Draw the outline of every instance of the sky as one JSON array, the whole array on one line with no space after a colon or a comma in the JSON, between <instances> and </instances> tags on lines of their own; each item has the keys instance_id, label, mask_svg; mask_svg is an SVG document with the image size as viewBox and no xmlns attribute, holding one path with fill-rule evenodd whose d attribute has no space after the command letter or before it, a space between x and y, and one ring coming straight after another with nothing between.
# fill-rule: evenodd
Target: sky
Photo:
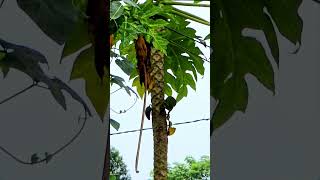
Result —
<instances>
[{"instance_id":1,"label":"sky","mask_svg":"<svg viewBox=\"0 0 320 180\"><path fill-rule=\"evenodd\" d=\"M192 156L197 159L204 155L210 155L210 130L209 121L201 121L201 122L176 126L176 131L173 136L169 136L168 157L169 164L176 162L183 162L186 156ZM145 180L150 179L150 173L153 168L153 141L152 130L143 131L140 152L139 169L140 173L135 173L134 169L137 145L139 132L111 136L111 145L119 150L133 180ZM171 113L171 121L174 123L189 121L205 118L209 118L210 114L210 96L209 89L210 85L209 76L210 74L209 63L205 62L205 73L203 77L199 74L197 84L197 90L195 91L188 87L188 96L180 101ZM117 114L111 111L110 117L120 122L120 131L134 130L139 129L140 125L143 102L140 98L137 102L127 113L121 114ZM132 105L134 101L134 96L129 97L124 90L111 95L111 108L116 111L122 110L126 109ZM194 14L210 22L210 8L202 8L186 7L177 6L178 8ZM197 31L196 35L204 37L210 33L210 27L192 21L189 26L193 28ZM115 63L111 63L111 73L122 77L126 80L129 79ZM205 48L201 45L198 46L208 59L209 57L209 48ZM144 128L151 127L151 122L145 118ZM111 133L118 132L113 128L111 128ZM111 92L119 87L115 86L112 87ZM148 97L147 102L150 102L150 97ZM129 81L126 85L132 85Z\"/></svg>"}]
</instances>

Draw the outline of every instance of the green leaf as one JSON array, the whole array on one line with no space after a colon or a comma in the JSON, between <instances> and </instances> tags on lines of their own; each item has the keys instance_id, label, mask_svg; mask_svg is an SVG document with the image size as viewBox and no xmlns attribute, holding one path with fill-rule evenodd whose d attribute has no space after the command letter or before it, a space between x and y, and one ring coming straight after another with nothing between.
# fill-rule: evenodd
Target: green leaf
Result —
<instances>
[{"instance_id":1,"label":"green leaf","mask_svg":"<svg viewBox=\"0 0 320 180\"><path fill-rule=\"evenodd\" d=\"M113 83L117 84L120 88L124 88L125 90L128 94L129 95L131 96L131 93L129 92L134 92L132 93L136 94L132 89L124 84L125 80L122 78L118 76L113 75L109 75L111 76L110 82L111 86Z\"/></svg>"},{"instance_id":2,"label":"green leaf","mask_svg":"<svg viewBox=\"0 0 320 180\"><path fill-rule=\"evenodd\" d=\"M176 83L176 79L173 75L168 72L166 72L164 76L164 80L166 83L167 85L167 83L171 85L172 88L176 91L178 91L178 88L175 83ZM170 96L169 94L166 95ZM170 88L169 85L168 88ZM166 91L166 88L165 89Z\"/></svg>"},{"instance_id":3,"label":"green leaf","mask_svg":"<svg viewBox=\"0 0 320 180\"><path fill-rule=\"evenodd\" d=\"M116 129L118 131L120 127L120 123L119 123L116 121L112 119L110 119L110 123L112 127Z\"/></svg>"},{"instance_id":4,"label":"green leaf","mask_svg":"<svg viewBox=\"0 0 320 180\"><path fill-rule=\"evenodd\" d=\"M245 78L245 74L251 74L257 78L266 88L273 92L275 91L274 78L274 74L273 69L262 45L255 39L243 36L242 32L244 28L248 28L262 30L265 35L273 57L277 64L279 63L279 49L275 29L272 23L274 21L281 34L294 43L301 43L302 21L298 14L298 8L303 0L281 1L255 1L245 2L238 0L217 0L213 10L213 15L215 31L213 42L215 49L213 56L214 61L210 62L211 82L211 95L219 102L211 119L211 133L227 121L236 111L240 111L244 112L247 106L248 96L248 90ZM272 20L264 11L264 7L271 14ZM285 6L286 13L283 12Z\"/></svg>"},{"instance_id":5,"label":"green leaf","mask_svg":"<svg viewBox=\"0 0 320 180\"><path fill-rule=\"evenodd\" d=\"M164 90L165 94L169 96L172 96L172 90L170 86L169 87L168 83L165 83ZM165 82L166 82L166 81L165 80Z\"/></svg>"},{"instance_id":6,"label":"green leaf","mask_svg":"<svg viewBox=\"0 0 320 180\"><path fill-rule=\"evenodd\" d=\"M46 34L56 42L61 45L64 43L68 36L70 34L75 23L81 15L81 12L75 8L72 4L72 0L17 0L18 6L38 25L45 34Z\"/></svg>"},{"instance_id":7,"label":"green leaf","mask_svg":"<svg viewBox=\"0 0 320 180\"><path fill-rule=\"evenodd\" d=\"M176 17L174 21L170 21L169 28L174 30L165 38L169 40L169 44L167 46L167 52L166 61L164 62L164 66L166 70L164 77L165 77L165 81L169 85L164 87L170 87L178 93L177 100L178 101L187 96L187 85L189 85L192 89L196 90L196 85L195 80L197 80L197 75L198 73L202 75L204 74L204 62L201 57L202 53L195 43L191 38L196 38L196 31L190 27L186 27L191 23L180 17ZM165 93L168 95L171 92L165 89ZM169 73L168 69L171 70L173 74ZM191 71L192 75L188 72ZM173 32L178 31L179 33ZM182 94L179 93L182 92Z\"/></svg>"},{"instance_id":8,"label":"green leaf","mask_svg":"<svg viewBox=\"0 0 320 180\"><path fill-rule=\"evenodd\" d=\"M72 97L74 99L83 105L85 109L89 114L91 116L89 109L86 104L79 95L66 84L59 79L54 77L54 78L49 77L48 75L44 73L39 63L48 64L46 58L40 53L36 51L23 46L21 46L9 43L0 39L0 43L4 49L12 49L12 52L8 52L6 56L0 62L0 66L5 78L8 73L11 67L12 68L16 69L28 75L33 81L37 82L41 82L47 85L48 88L55 99L62 107L66 111L66 106L65 97L62 92L63 90L70 94Z\"/></svg>"},{"instance_id":9,"label":"green leaf","mask_svg":"<svg viewBox=\"0 0 320 180\"><path fill-rule=\"evenodd\" d=\"M187 96L188 92L187 87L184 85L182 85L178 92L178 97L177 95L176 101L179 102L182 98Z\"/></svg>"},{"instance_id":10,"label":"green leaf","mask_svg":"<svg viewBox=\"0 0 320 180\"><path fill-rule=\"evenodd\" d=\"M185 79L184 77L186 84L187 84L194 90L196 90L196 85L194 80L191 74L187 73L185 75Z\"/></svg>"},{"instance_id":11,"label":"green leaf","mask_svg":"<svg viewBox=\"0 0 320 180\"><path fill-rule=\"evenodd\" d=\"M0 52L0 62L6 55L6 53Z\"/></svg>"},{"instance_id":12,"label":"green leaf","mask_svg":"<svg viewBox=\"0 0 320 180\"><path fill-rule=\"evenodd\" d=\"M138 93L141 98L143 97L145 90L143 83L141 86L140 81L138 75L133 81L133 82L132 86L135 87L136 87Z\"/></svg>"},{"instance_id":13,"label":"green leaf","mask_svg":"<svg viewBox=\"0 0 320 180\"><path fill-rule=\"evenodd\" d=\"M165 100L165 108L170 111L174 108L177 102L172 96L168 96Z\"/></svg>"},{"instance_id":14,"label":"green leaf","mask_svg":"<svg viewBox=\"0 0 320 180\"><path fill-rule=\"evenodd\" d=\"M103 120L106 112L109 101L109 80L108 78L104 78L102 83L96 72L94 62L94 51L93 47L91 47L81 52L74 63L72 70L70 79L73 80L77 79L81 79L85 80L85 83L86 93L95 109L101 119L102 120Z\"/></svg>"},{"instance_id":15,"label":"green leaf","mask_svg":"<svg viewBox=\"0 0 320 180\"><path fill-rule=\"evenodd\" d=\"M148 120L150 120L150 117L152 109L150 106L148 106L145 111L145 114Z\"/></svg>"},{"instance_id":16,"label":"green leaf","mask_svg":"<svg viewBox=\"0 0 320 180\"><path fill-rule=\"evenodd\" d=\"M210 38L210 33L203 39L205 40L209 40Z\"/></svg>"},{"instance_id":17,"label":"green leaf","mask_svg":"<svg viewBox=\"0 0 320 180\"><path fill-rule=\"evenodd\" d=\"M115 62L123 71L125 73L128 75L130 75L134 68L134 67L133 63L128 60L129 59L124 58L123 60L117 59L116 58Z\"/></svg>"},{"instance_id":18,"label":"green leaf","mask_svg":"<svg viewBox=\"0 0 320 180\"><path fill-rule=\"evenodd\" d=\"M90 44L90 38L88 28L88 23L83 20L79 20L75 25L73 29L73 33L68 37L68 39L65 44L62 54L61 59L69 55L74 53L80 49L89 44Z\"/></svg>"},{"instance_id":19,"label":"green leaf","mask_svg":"<svg viewBox=\"0 0 320 180\"><path fill-rule=\"evenodd\" d=\"M165 54L166 56L167 54L166 49L167 51L167 46L169 42L168 40L164 38L160 35L157 33L153 31L151 32L150 33L152 37L153 38L152 43L155 49L156 48L158 50L159 50Z\"/></svg>"},{"instance_id":20,"label":"green leaf","mask_svg":"<svg viewBox=\"0 0 320 180\"><path fill-rule=\"evenodd\" d=\"M131 6L138 8L140 8L134 1L130 0L122 0L122 1Z\"/></svg>"},{"instance_id":21,"label":"green leaf","mask_svg":"<svg viewBox=\"0 0 320 180\"><path fill-rule=\"evenodd\" d=\"M110 175L110 180L117 180L115 175Z\"/></svg>"},{"instance_id":22,"label":"green leaf","mask_svg":"<svg viewBox=\"0 0 320 180\"><path fill-rule=\"evenodd\" d=\"M116 19L120 17L123 13L124 12L124 8L122 4L118 1L113 1L111 2L110 13L110 19Z\"/></svg>"},{"instance_id":23,"label":"green leaf","mask_svg":"<svg viewBox=\"0 0 320 180\"><path fill-rule=\"evenodd\" d=\"M162 19L152 20L153 19L148 19L144 21L141 22L145 22L143 23L151 28L157 29L162 28L168 25L170 23Z\"/></svg>"},{"instance_id":24,"label":"green leaf","mask_svg":"<svg viewBox=\"0 0 320 180\"><path fill-rule=\"evenodd\" d=\"M162 9L160 7L156 6L146 6L149 8L143 8L141 12L142 12L142 14L141 18L144 19L150 18L150 17L155 15L162 11Z\"/></svg>"}]
</instances>

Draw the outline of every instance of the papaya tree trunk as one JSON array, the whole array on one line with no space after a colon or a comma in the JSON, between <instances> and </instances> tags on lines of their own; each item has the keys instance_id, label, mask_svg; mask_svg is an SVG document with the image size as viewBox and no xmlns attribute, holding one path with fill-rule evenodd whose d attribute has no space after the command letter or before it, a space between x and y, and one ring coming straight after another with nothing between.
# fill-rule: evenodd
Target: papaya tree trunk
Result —
<instances>
[{"instance_id":1,"label":"papaya tree trunk","mask_svg":"<svg viewBox=\"0 0 320 180\"><path fill-rule=\"evenodd\" d=\"M151 72L150 74L154 84L153 85L151 90L152 114L153 139L154 141L154 180L167 180L167 161L168 143L167 130L166 113L164 107L164 55L159 51L153 48L151 51Z\"/></svg>"}]
</instances>

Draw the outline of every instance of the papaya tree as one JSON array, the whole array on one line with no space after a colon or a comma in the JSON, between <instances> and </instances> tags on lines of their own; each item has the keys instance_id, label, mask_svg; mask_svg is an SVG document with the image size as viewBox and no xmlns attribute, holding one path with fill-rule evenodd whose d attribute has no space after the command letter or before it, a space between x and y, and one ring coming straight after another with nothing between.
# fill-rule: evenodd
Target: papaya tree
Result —
<instances>
[{"instance_id":1,"label":"papaya tree","mask_svg":"<svg viewBox=\"0 0 320 180\"><path fill-rule=\"evenodd\" d=\"M112 44L116 44L115 49L119 50L111 53L116 57L115 63L129 76L129 79L133 81L132 86L135 87L141 99L147 91L151 94L151 105L143 110L148 118L152 117L152 121L154 148L154 179L160 180L167 179L167 167L168 135L174 130L171 126L170 117L169 113L178 102L188 94L188 86L196 91L196 82L199 74L204 75L204 63L207 59L196 45L196 41L206 46L204 38L195 36L196 31L188 26L191 20L207 25L210 25L207 21L194 15L176 8L171 5L210 6L206 4L192 3L182 3L171 1L156 1L148 0L140 4L133 1L111 1L110 22ZM146 64L150 63L144 72L140 67L141 61L141 51L145 49L149 52L146 53L147 57ZM173 98L173 91L178 95ZM144 42L146 47L142 46L140 42ZM138 146L137 159L139 154L139 144ZM136 172L137 170L137 160L136 162Z\"/></svg>"}]
</instances>

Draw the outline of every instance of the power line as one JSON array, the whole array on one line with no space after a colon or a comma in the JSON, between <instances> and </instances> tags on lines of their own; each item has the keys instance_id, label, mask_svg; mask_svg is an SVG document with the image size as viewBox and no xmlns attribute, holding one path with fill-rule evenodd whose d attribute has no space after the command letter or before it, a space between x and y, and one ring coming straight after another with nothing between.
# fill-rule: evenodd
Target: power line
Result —
<instances>
[{"instance_id":1,"label":"power line","mask_svg":"<svg viewBox=\"0 0 320 180\"><path fill-rule=\"evenodd\" d=\"M174 123L171 125L180 125L185 124L194 123L202 121L207 121L211 119L207 118L205 119L200 119L191 121L187 121L178 123ZM131 130L114 133L111 133L110 136L112 135L116 135L130 133L140 131L140 129L136 129L138 130ZM145 128L141 130L145 131L143 130L150 130L154 128Z\"/></svg>"}]
</instances>

